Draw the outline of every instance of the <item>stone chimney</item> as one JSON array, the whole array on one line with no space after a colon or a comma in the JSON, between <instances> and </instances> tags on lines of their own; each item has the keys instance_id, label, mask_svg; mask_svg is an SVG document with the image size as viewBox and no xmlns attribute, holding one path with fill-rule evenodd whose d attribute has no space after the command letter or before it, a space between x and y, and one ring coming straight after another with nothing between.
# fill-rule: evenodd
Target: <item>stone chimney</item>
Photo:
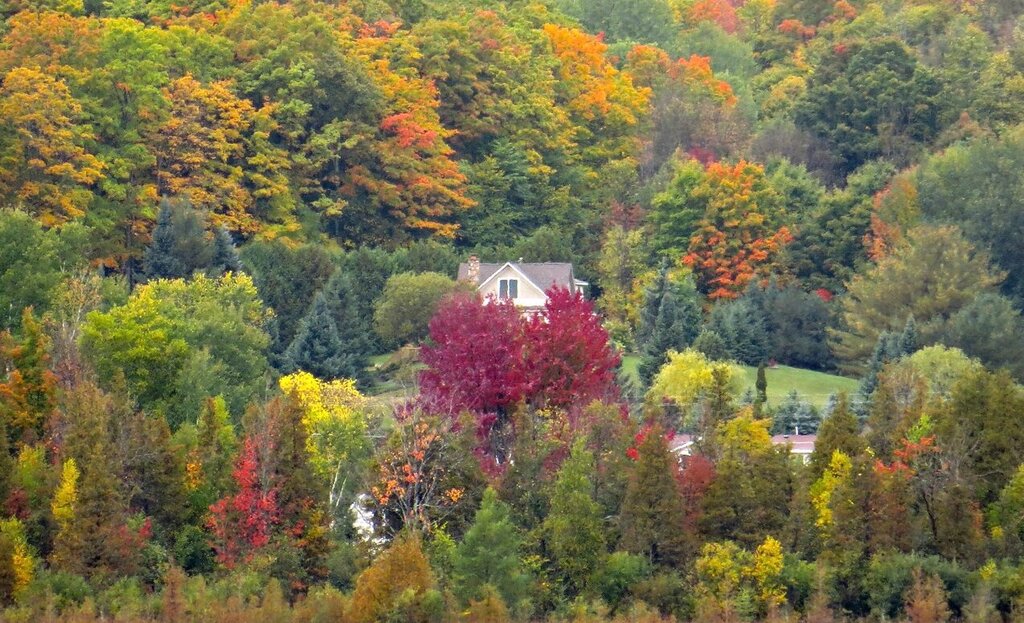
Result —
<instances>
[{"instance_id":1,"label":"stone chimney","mask_svg":"<svg viewBox=\"0 0 1024 623\"><path fill-rule=\"evenodd\" d=\"M466 280L475 285L478 284L480 271L480 262L478 256L472 254L468 259Z\"/></svg>"}]
</instances>

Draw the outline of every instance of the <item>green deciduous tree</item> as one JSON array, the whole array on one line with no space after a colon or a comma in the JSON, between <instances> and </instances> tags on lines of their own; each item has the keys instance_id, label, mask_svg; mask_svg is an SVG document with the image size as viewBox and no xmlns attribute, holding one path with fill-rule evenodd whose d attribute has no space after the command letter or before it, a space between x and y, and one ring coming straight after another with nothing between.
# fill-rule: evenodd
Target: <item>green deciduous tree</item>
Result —
<instances>
[{"instance_id":1,"label":"green deciduous tree","mask_svg":"<svg viewBox=\"0 0 1024 623\"><path fill-rule=\"evenodd\" d=\"M373 317L374 330L387 341L401 344L420 341L426 337L430 320L434 315L442 299L456 289L456 284L451 278L437 273L427 272L422 274L402 273L394 275L388 279L380 299L376 302Z\"/></svg>"},{"instance_id":2,"label":"green deciduous tree","mask_svg":"<svg viewBox=\"0 0 1024 623\"><path fill-rule=\"evenodd\" d=\"M906 243L865 272L854 277L848 285L848 291L841 301L842 324L833 334L836 353L848 370L860 370L882 332L902 329L911 314L915 319L919 345L930 345L941 339L947 329L950 317L963 308L980 293L992 290L1003 276L989 267L988 256L968 243L954 226L922 226L908 232Z\"/></svg>"},{"instance_id":3,"label":"green deciduous tree","mask_svg":"<svg viewBox=\"0 0 1024 623\"><path fill-rule=\"evenodd\" d=\"M108 384L119 374L123 374L129 389L143 407L164 410L172 427L195 417L204 399L212 395L223 395L234 413L240 413L259 387L267 365L265 352L270 340L264 328L270 315L258 298L252 279L242 274L213 279L200 275L188 282L180 280L159 280L137 288L127 302L106 312L90 312L83 329L83 348L95 366L101 381ZM188 404L182 404L181 396L189 396ZM202 392L195 392L195 387L205 385Z\"/></svg>"},{"instance_id":4,"label":"green deciduous tree","mask_svg":"<svg viewBox=\"0 0 1024 623\"><path fill-rule=\"evenodd\" d=\"M605 538L600 508L593 496L594 485L591 479L594 469L594 456L586 448L584 440L580 439L573 445L571 453L559 470L551 493L551 508L543 523L555 564L566 580L572 593L581 593L590 586L591 581L605 557Z\"/></svg>"}]
</instances>

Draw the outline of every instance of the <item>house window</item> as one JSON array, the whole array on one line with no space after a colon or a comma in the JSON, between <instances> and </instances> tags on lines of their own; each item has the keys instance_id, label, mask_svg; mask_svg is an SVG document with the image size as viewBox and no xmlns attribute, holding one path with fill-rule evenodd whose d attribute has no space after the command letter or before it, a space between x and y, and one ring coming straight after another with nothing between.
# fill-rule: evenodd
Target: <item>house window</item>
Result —
<instances>
[{"instance_id":1,"label":"house window","mask_svg":"<svg viewBox=\"0 0 1024 623\"><path fill-rule=\"evenodd\" d=\"M499 282L499 298L504 299L514 299L518 297L518 280L514 279L501 279Z\"/></svg>"}]
</instances>

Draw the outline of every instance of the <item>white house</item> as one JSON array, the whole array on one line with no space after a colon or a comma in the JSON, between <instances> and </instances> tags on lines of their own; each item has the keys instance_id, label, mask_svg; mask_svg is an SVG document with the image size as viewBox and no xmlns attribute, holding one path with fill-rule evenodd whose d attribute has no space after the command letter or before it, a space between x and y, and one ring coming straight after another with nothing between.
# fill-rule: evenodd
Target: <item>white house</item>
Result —
<instances>
[{"instance_id":1,"label":"white house","mask_svg":"<svg viewBox=\"0 0 1024 623\"><path fill-rule=\"evenodd\" d=\"M809 462L815 447L816 435L772 435L771 440L773 446L788 446L790 455L805 464ZM696 437L688 434L676 434L673 439L670 448L679 458L691 456Z\"/></svg>"},{"instance_id":2,"label":"white house","mask_svg":"<svg viewBox=\"0 0 1024 623\"><path fill-rule=\"evenodd\" d=\"M574 293L578 291L585 293L587 283L574 277L572 263L526 263L518 262L492 263L481 263L476 256L471 256L468 262L460 264L458 271L458 279L475 285L479 293L485 298L492 296L499 299L510 299L521 311L529 313L538 311L543 308L547 300L546 291L557 285Z\"/></svg>"}]
</instances>

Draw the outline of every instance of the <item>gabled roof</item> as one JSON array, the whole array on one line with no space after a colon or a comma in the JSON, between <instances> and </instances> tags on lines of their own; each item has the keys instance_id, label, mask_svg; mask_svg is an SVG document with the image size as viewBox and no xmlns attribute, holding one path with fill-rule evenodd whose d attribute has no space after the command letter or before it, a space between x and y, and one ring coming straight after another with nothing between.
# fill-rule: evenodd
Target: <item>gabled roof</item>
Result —
<instances>
[{"instance_id":1,"label":"gabled roof","mask_svg":"<svg viewBox=\"0 0 1024 623\"><path fill-rule=\"evenodd\" d=\"M539 284L533 281L518 265L511 262L507 262L485 279L480 280L478 283L478 288L482 287L496 276L501 273L504 268L507 267L514 271L536 288L542 292L547 290Z\"/></svg>"},{"instance_id":2,"label":"gabled roof","mask_svg":"<svg viewBox=\"0 0 1024 623\"><path fill-rule=\"evenodd\" d=\"M548 291L554 284L573 291L579 287L579 283L574 279L572 264L563 262L535 263L505 262L507 263L480 263L479 274L476 282L478 286L484 284L500 270L507 265L517 271L542 291ZM467 263L460 263L458 270L458 280L467 280L469 269Z\"/></svg>"}]
</instances>

